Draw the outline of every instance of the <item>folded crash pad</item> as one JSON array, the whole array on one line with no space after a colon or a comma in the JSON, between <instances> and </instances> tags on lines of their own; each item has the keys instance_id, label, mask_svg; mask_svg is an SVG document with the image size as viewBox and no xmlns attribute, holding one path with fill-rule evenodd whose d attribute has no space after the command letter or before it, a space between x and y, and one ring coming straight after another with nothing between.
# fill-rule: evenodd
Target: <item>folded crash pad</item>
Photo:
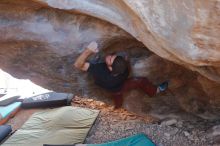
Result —
<instances>
[{"instance_id":1,"label":"folded crash pad","mask_svg":"<svg viewBox=\"0 0 220 146\"><path fill-rule=\"evenodd\" d=\"M145 134L139 134L132 136L118 140L114 141L101 144L84 144L68 145L54 145L44 144L44 146L157 146L148 138L147 138Z\"/></svg>"},{"instance_id":2,"label":"folded crash pad","mask_svg":"<svg viewBox=\"0 0 220 146\"><path fill-rule=\"evenodd\" d=\"M60 93L52 92L48 92L50 93L46 93L42 94L27 98L24 99L22 103L22 108L32 108L49 107L56 107L60 106L69 105L71 104L71 101L73 97L73 94L65 93Z\"/></svg>"},{"instance_id":3,"label":"folded crash pad","mask_svg":"<svg viewBox=\"0 0 220 146\"><path fill-rule=\"evenodd\" d=\"M7 94L3 96L0 98L0 106L6 106L17 101L17 100L20 96L16 94Z\"/></svg>"},{"instance_id":4,"label":"folded crash pad","mask_svg":"<svg viewBox=\"0 0 220 146\"><path fill-rule=\"evenodd\" d=\"M0 128L0 143L11 133L12 129L10 125L1 125Z\"/></svg>"},{"instance_id":5,"label":"folded crash pad","mask_svg":"<svg viewBox=\"0 0 220 146\"><path fill-rule=\"evenodd\" d=\"M43 144L69 144L82 143L85 139L87 134L94 122L99 112L98 110L94 110L77 107L67 106L59 108L53 109L49 109L33 114L25 124L12 135L8 140L4 142L2 146L43 146Z\"/></svg>"},{"instance_id":6,"label":"folded crash pad","mask_svg":"<svg viewBox=\"0 0 220 146\"><path fill-rule=\"evenodd\" d=\"M0 125L4 124L5 123L9 120L9 118L13 117L17 112L18 111L21 104L21 102L15 102L11 104L6 106L0 106Z\"/></svg>"},{"instance_id":7,"label":"folded crash pad","mask_svg":"<svg viewBox=\"0 0 220 146\"><path fill-rule=\"evenodd\" d=\"M6 95L7 94L1 93L0 94L0 98Z\"/></svg>"}]
</instances>

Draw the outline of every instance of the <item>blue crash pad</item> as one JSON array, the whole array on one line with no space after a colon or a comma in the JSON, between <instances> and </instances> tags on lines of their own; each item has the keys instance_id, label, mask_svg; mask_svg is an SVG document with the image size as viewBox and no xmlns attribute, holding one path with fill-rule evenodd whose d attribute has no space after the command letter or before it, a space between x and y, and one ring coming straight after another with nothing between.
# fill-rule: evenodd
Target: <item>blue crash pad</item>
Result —
<instances>
[{"instance_id":1,"label":"blue crash pad","mask_svg":"<svg viewBox=\"0 0 220 146\"><path fill-rule=\"evenodd\" d=\"M1 125L0 128L0 144L12 131L12 129L10 125Z\"/></svg>"},{"instance_id":2,"label":"blue crash pad","mask_svg":"<svg viewBox=\"0 0 220 146\"><path fill-rule=\"evenodd\" d=\"M156 146L150 139L145 136L147 135L142 134L139 134L132 136L118 140L115 141L102 144L89 144L86 146Z\"/></svg>"},{"instance_id":3,"label":"blue crash pad","mask_svg":"<svg viewBox=\"0 0 220 146\"><path fill-rule=\"evenodd\" d=\"M21 102L16 102L9 105L5 106L0 106L0 120L4 119L5 118L15 111L17 108L21 106Z\"/></svg>"},{"instance_id":4,"label":"blue crash pad","mask_svg":"<svg viewBox=\"0 0 220 146\"><path fill-rule=\"evenodd\" d=\"M146 135L141 133L142 134L139 134L125 138L114 141L101 144L81 144L77 145L79 144L73 145L55 145L45 144L42 146L156 146Z\"/></svg>"}]
</instances>

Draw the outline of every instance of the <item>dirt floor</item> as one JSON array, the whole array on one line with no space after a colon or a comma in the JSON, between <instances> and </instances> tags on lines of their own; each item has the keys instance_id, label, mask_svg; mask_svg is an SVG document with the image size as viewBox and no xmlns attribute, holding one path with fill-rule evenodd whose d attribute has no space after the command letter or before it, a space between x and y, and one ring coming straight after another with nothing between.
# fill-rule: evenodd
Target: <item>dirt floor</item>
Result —
<instances>
[{"instance_id":1,"label":"dirt floor","mask_svg":"<svg viewBox=\"0 0 220 146\"><path fill-rule=\"evenodd\" d=\"M204 121L200 121L200 124L198 119L193 123L189 121L184 121L173 119L167 119L162 121L155 118L149 115L144 116L140 116L129 112L124 109L117 109L102 102L87 98L75 97L72 103L73 106L77 106L100 110L100 113L94 125L90 131L84 143L101 143L119 139L139 133L144 133L158 146L214 146L213 140L207 137L207 125ZM12 125L14 131L23 125L23 123L35 112L43 109L31 109L29 110L22 110L13 118L9 120L8 124ZM190 116L187 118L191 118ZM198 126L203 125L205 126Z\"/></svg>"}]
</instances>

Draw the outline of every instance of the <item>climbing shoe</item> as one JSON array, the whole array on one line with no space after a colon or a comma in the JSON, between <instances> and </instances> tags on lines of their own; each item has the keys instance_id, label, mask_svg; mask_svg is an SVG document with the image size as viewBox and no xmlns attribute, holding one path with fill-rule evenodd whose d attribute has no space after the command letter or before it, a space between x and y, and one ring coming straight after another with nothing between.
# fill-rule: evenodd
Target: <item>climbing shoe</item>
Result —
<instances>
[{"instance_id":1,"label":"climbing shoe","mask_svg":"<svg viewBox=\"0 0 220 146\"><path fill-rule=\"evenodd\" d=\"M168 81L166 81L162 83L158 86L159 91L161 92L165 91L168 87Z\"/></svg>"}]
</instances>

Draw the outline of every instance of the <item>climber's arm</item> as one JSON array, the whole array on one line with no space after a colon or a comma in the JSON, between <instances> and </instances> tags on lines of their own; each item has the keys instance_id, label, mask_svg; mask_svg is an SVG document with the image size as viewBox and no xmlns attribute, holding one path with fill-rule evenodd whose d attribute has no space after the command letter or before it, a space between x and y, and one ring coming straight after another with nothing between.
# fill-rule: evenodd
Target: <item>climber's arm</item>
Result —
<instances>
[{"instance_id":1,"label":"climber's arm","mask_svg":"<svg viewBox=\"0 0 220 146\"><path fill-rule=\"evenodd\" d=\"M84 50L82 54L77 58L74 64L75 68L76 68L83 71L87 71L89 67L89 63L85 61L87 60L86 59L93 53L91 50L87 49L85 50Z\"/></svg>"},{"instance_id":2,"label":"climber's arm","mask_svg":"<svg viewBox=\"0 0 220 146\"><path fill-rule=\"evenodd\" d=\"M97 47L97 43L95 42L91 42L83 52L76 60L74 64L74 66L78 69L83 71L87 71L90 65L90 63L86 61L89 56L94 53L97 53L98 51Z\"/></svg>"}]
</instances>

